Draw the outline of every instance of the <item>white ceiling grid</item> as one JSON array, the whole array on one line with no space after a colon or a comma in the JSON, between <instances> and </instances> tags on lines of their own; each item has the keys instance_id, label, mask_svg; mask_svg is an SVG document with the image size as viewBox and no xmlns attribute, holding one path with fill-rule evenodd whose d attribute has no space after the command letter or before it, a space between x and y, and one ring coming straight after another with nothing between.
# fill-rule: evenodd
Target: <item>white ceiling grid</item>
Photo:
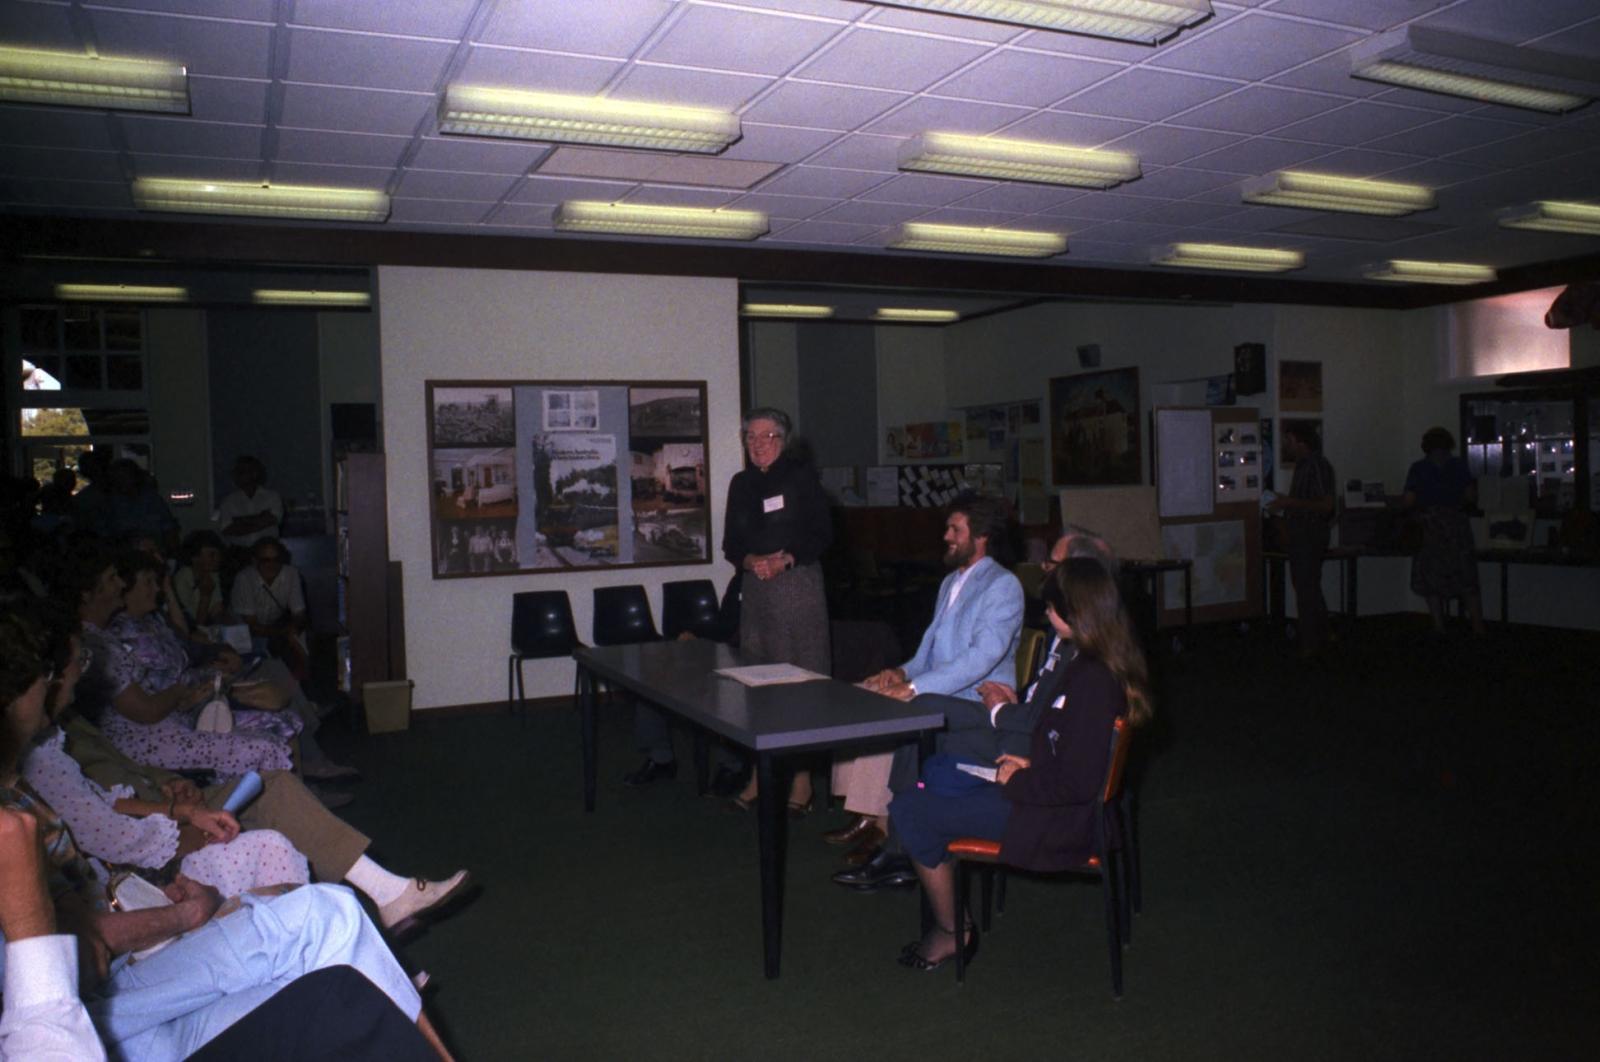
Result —
<instances>
[{"instance_id":1,"label":"white ceiling grid","mask_svg":"<svg viewBox=\"0 0 1600 1062\"><path fill-rule=\"evenodd\" d=\"M0 42L175 60L189 66L193 109L190 118L0 105L0 211L133 217L128 181L137 176L203 177L384 188L396 197L388 228L455 233L550 235L553 205L575 198L766 210L773 222L762 244L884 253L893 226L911 220L1065 231L1070 253L1040 267L1145 266L1152 245L1182 241L1240 242L1306 251L1306 279L1358 280L1364 263L1387 257L1474 260L1501 268L1596 253L1600 239L1499 229L1496 211L1537 198L1600 198L1600 103L1557 117L1353 80L1345 52L1375 33L1416 23L1594 58L1600 55L1600 3L1584 0L1215 0L1213 17L1156 48L843 0L0 0ZM718 158L745 164L733 175L694 167L541 173L550 145L438 135L436 95L452 81L733 109L743 118L744 138ZM930 129L1054 141L1137 152L1145 176L1105 192L898 172L896 159L906 138ZM1282 167L1419 182L1437 189L1439 208L1404 219L1361 219L1241 203L1243 182Z\"/></svg>"}]
</instances>

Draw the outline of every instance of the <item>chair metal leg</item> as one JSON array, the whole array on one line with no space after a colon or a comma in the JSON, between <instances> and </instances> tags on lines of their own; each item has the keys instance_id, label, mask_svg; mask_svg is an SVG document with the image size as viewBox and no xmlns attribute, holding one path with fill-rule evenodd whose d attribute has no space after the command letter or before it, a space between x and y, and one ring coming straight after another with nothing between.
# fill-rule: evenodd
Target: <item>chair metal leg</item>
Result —
<instances>
[{"instance_id":1,"label":"chair metal leg","mask_svg":"<svg viewBox=\"0 0 1600 1062\"><path fill-rule=\"evenodd\" d=\"M960 937L966 924L968 904L968 881L969 863L958 858L955 862L955 899L954 922L956 937L956 946L955 959L957 984L964 983L966 950Z\"/></svg>"},{"instance_id":2,"label":"chair metal leg","mask_svg":"<svg viewBox=\"0 0 1600 1062\"><path fill-rule=\"evenodd\" d=\"M1004 915L1008 875L1005 867L995 867L995 873L997 877L995 888L996 910L998 914Z\"/></svg>"},{"instance_id":3,"label":"chair metal leg","mask_svg":"<svg viewBox=\"0 0 1600 1062\"><path fill-rule=\"evenodd\" d=\"M981 930L987 932L991 929L993 898L993 890L996 868L991 865L983 865L980 869L981 874L980 891L981 917Z\"/></svg>"},{"instance_id":4,"label":"chair metal leg","mask_svg":"<svg viewBox=\"0 0 1600 1062\"><path fill-rule=\"evenodd\" d=\"M1119 930L1120 916L1116 899L1116 886L1112 878L1110 860L1103 862L1102 883L1106 914L1113 993L1114 999L1121 1000L1123 992L1122 967L1122 950Z\"/></svg>"},{"instance_id":5,"label":"chair metal leg","mask_svg":"<svg viewBox=\"0 0 1600 1062\"><path fill-rule=\"evenodd\" d=\"M1126 813L1123 817L1124 848L1127 858L1129 873L1129 891L1131 898L1131 909L1134 914L1142 913L1141 871L1139 853L1137 812L1134 801L1128 799L1126 806Z\"/></svg>"}]
</instances>

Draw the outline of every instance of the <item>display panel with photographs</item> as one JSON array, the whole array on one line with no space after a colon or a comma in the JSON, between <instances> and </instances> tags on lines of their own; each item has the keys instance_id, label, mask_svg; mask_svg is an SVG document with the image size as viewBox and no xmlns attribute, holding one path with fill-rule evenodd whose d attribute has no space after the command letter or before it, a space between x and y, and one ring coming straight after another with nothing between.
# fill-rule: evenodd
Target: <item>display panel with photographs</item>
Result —
<instances>
[{"instance_id":1,"label":"display panel with photographs","mask_svg":"<svg viewBox=\"0 0 1600 1062\"><path fill-rule=\"evenodd\" d=\"M710 541L705 388L704 382L430 381L427 385L433 575L438 578L709 562Z\"/></svg>"}]
</instances>

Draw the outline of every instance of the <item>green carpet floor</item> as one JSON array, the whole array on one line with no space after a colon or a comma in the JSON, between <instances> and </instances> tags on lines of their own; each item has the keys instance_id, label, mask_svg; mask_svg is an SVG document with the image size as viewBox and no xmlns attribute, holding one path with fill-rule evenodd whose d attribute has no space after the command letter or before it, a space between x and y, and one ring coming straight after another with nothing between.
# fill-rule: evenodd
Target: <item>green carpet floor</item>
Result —
<instances>
[{"instance_id":1,"label":"green carpet floor","mask_svg":"<svg viewBox=\"0 0 1600 1062\"><path fill-rule=\"evenodd\" d=\"M1600 802L1600 635L1523 629L1496 631L1488 641L1426 639L1414 617L1373 617L1347 633L1327 663L1302 669L1270 633L1211 630L1160 668L1159 718L1138 749L1145 905L1125 957L1125 999L1112 1001L1098 885L1019 880L961 987L951 968L925 975L898 968L893 957L917 929L915 893L854 894L827 881L838 854L817 838L844 817L816 813L790 830L782 979L762 979L755 821L695 795L691 772L639 792L617 781L635 763L625 708L609 711L601 726L601 785L596 813L582 813L577 720L568 708L427 723L402 734L329 741L366 773L346 817L376 838L374 854L395 870L438 876L466 864L482 885L477 898L402 949L405 962L433 974L429 1007L462 1059L881 1059L1058 1057L1080 1059L1585 1059L1600 1057Z\"/></svg>"}]
</instances>

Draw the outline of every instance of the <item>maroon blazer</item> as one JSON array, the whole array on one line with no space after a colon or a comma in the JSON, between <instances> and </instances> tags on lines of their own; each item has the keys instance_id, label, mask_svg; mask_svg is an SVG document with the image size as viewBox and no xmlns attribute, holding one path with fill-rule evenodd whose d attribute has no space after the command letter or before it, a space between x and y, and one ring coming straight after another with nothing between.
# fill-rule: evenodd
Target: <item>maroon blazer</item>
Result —
<instances>
[{"instance_id":1,"label":"maroon blazer","mask_svg":"<svg viewBox=\"0 0 1600 1062\"><path fill-rule=\"evenodd\" d=\"M1001 792L1013 805L1002 837L1001 858L1008 864L1041 871L1062 870L1085 863L1093 853L1093 823L1107 768L1114 720L1128 710L1122 684L1104 663L1081 652L1065 668L1058 694L1063 697L1062 707L1042 706L1032 734L1028 768L1015 771Z\"/></svg>"}]
</instances>

